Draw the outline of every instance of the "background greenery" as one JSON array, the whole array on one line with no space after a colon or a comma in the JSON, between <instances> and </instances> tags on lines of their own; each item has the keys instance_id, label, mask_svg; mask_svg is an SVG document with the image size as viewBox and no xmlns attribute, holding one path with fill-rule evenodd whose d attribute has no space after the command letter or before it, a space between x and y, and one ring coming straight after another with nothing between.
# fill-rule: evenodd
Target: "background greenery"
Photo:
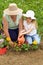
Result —
<instances>
[{"instance_id":1,"label":"background greenery","mask_svg":"<svg viewBox=\"0 0 43 65\"><path fill-rule=\"evenodd\" d=\"M39 27L38 31L41 35L43 38L43 0L0 0L0 27L1 25L2 20L3 10L8 7L9 3L16 3L17 4L19 8L23 9L24 14L26 11L32 9L30 10L34 10L36 15L34 16L36 16Z\"/></svg>"}]
</instances>

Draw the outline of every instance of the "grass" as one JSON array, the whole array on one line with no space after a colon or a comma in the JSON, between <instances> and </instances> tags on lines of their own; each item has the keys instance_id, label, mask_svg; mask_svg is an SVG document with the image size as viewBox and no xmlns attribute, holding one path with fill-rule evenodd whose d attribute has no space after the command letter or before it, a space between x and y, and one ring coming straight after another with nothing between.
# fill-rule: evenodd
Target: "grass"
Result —
<instances>
[{"instance_id":1,"label":"grass","mask_svg":"<svg viewBox=\"0 0 43 65\"><path fill-rule=\"evenodd\" d=\"M3 14L3 10L7 8L10 2L11 3L16 3L17 4L19 8L23 9L24 14L27 10L31 9L34 10L36 15L35 15L37 19L38 24L39 26L38 31L40 34L42 38L43 36L43 0L0 0L0 28L1 26L2 18Z\"/></svg>"}]
</instances>

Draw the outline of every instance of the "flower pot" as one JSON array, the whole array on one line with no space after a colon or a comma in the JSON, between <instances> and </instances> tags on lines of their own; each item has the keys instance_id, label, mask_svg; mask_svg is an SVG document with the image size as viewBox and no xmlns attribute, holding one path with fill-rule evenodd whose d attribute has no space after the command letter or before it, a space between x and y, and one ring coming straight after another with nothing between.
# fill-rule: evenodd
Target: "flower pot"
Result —
<instances>
[{"instance_id":1,"label":"flower pot","mask_svg":"<svg viewBox=\"0 0 43 65\"><path fill-rule=\"evenodd\" d=\"M7 48L6 47L4 48L0 48L0 55L2 55L6 53L7 52Z\"/></svg>"}]
</instances>

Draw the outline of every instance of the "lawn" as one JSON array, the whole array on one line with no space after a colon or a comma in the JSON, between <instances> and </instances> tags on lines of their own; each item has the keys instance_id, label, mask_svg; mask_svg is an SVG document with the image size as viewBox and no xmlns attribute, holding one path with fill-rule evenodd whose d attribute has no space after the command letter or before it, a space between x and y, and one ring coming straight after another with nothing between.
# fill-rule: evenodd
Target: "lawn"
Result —
<instances>
[{"instance_id":1,"label":"lawn","mask_svg":"<svg viewBox=\"0 0 43 65\"><path fill-rule=\"evenodd\" d=\"M17 4L19 8L23 9L24 14L27 10L30 10L28 9L34 10L36 15L35 15L37 19L38 25L39 26L38 31L40 34L42 38L43 36L43 0L0 0L0 28L1 26L2 18L3 14L3 10L8 7L9 3L16 3Z\"/></svg>"}]
</instances>

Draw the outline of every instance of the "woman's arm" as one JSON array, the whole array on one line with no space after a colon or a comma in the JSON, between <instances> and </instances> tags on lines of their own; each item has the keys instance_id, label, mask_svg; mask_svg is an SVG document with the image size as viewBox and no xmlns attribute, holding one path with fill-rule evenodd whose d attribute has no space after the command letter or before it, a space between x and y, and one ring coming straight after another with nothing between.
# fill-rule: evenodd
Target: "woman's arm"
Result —
<instances>
[{"instance_id":1,"label":"woman's arm","mask_svg":"<svg viewBox=\"0 0 43 65\"><path fill-rule=\"evenodd\" d=\"M22 31L24 27L23 26L23 20L22 17L19 21L19 33L18 38L18 43L21 41L19 39L22 39L23 43L22 41L23 44L25 40L24 35L20 36L19 36L21 31Z\"/></svg>"},{"instance_id":2,"label":"woman's arm","mask_svg":"<svg viewBox=\"0 0 43 65\"><path fill-rule=\"evenodd\" d=\"M21 19L19 21L19 33L23 28L23 18L21 16Z\"/></svg>"},{"instance_id":3,"label":"woman's arm","mask_svg":"<svg viewBox=\"0 0 43 65\"><path fill-rule=\"evenodd\" d=\"M3 25L3 29L6 36L6 40L8 37L10 39L9 42L10 46L13 47L14 45L13 41L12 43L8 30L8 24L4 16L3 19L3 23L2 21ZM8 40L7 39L7 41L8 41Z\"/></svg>"},{"instance_id":4,"label":"woman's arm","mask_svg":"<svg viewBox=\"0 0 43 65\"><path fill-rule=\"evenodd\" d=\"M8 23L5 18L4 16L3 18L3 22L2 20L3 25L3 29L6 36L6 37L10 37L8 30Z\"/></svg>"}]
</instances>

